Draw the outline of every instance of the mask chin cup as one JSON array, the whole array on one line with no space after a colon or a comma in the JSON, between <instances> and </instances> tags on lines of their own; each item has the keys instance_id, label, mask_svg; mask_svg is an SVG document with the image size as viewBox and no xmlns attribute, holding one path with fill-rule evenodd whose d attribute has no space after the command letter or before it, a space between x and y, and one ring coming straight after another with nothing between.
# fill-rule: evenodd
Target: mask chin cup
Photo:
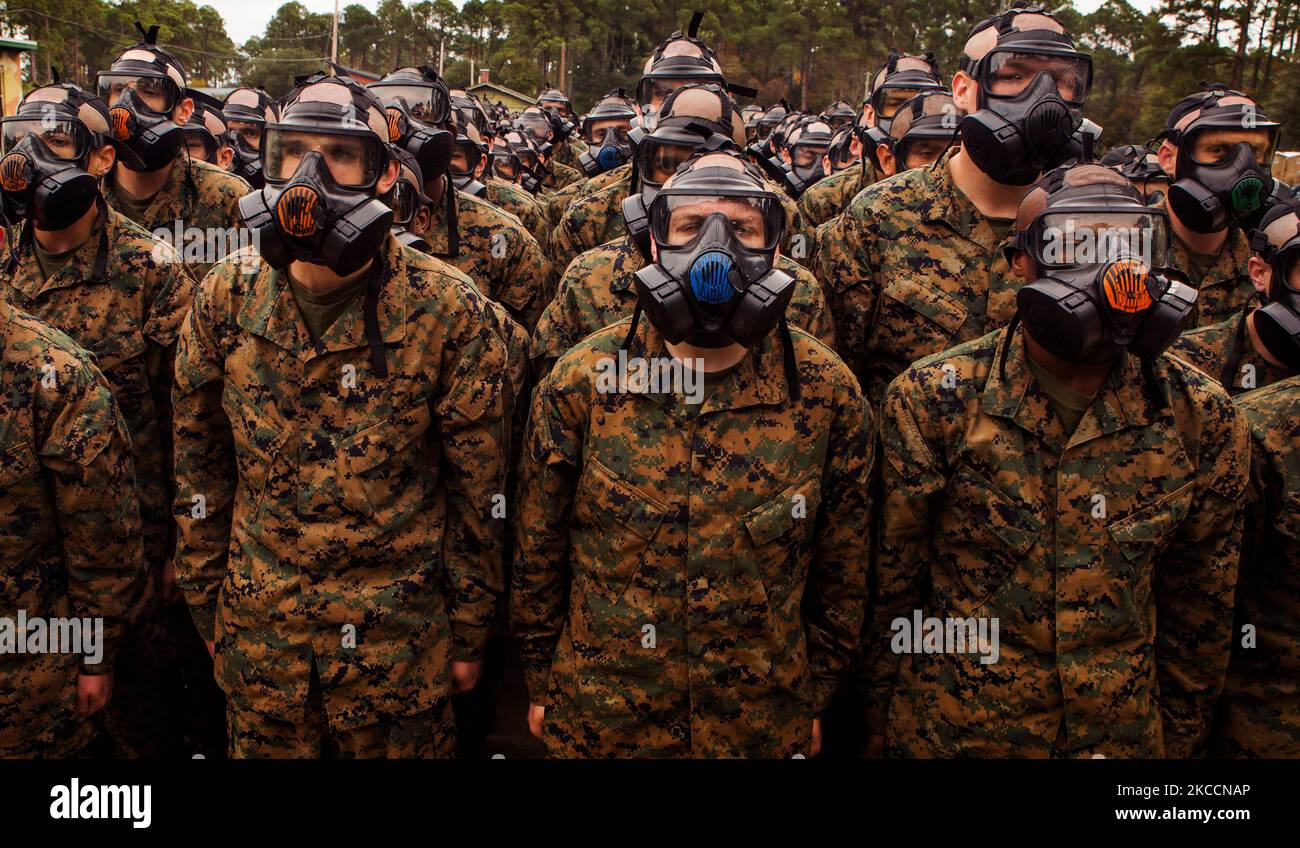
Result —
<instances>
[{"instance_id":1,"label":"mask chin cup","mask_svg":"<svg viewBox=\"0 0 1300 848\"><path fill-rule=\"evenodd\" d=\"M430 254L432 249L428 242L419 236L402 227L393 228L393 233L398 242L405 247L409 247L422 253Z\"/></svg>"},{"instance_id":2,"label":"mask chin cup","mask_svg":"<svg viewBox=\"0 0 1300 848\"><path fill-rule=\"evenodd\" d=\"M402 143L403 148L415 158L422 174L427 179L432 179L448 170L455 144L453 135L449 131L417 128L411 131Z\"/></svg>"},{"instance_id":3,"label":"mask chin cup","mask_svg":"<svg viewBox=\"0 0 1300 848\"><path fill-rule=\"evenodd\" d=\"M129 170L140 172L151 172L160 170L168 165L176 158L184 141L184 130L169 119L141 128L136 136L126 142L126 146L134 153L136 157L121 159L122 164Z\"/></svg>"},{"instance_id":4,"label":"mask chin cup","mask_svg":"<svg viewBox=\"0 0 1300 848\"><path fill-rule=\"evenodd\" d=\"M960 126L963 146L972 160L991 180L1006 185L1030 185L1042 173L1066 161L1069 157L1074 126L1073 116L1062 101L1049 99L1034 106L1022 120L1014 120L988 109L982 109L964 117Z\"/></svg>"},{"instance_id":5,"label":"mask chin cup","mask_svg":"<svg viewBox=\"0 0 1300 848\"><path fill-rule=\"evenodd\" d=\"M1218 195L1194 179L1181 179L1170 185L1167 194L1169 206L1181 222L1191 230L1198 233L1210 233L1220 231L1228 226L1228 214Z\"/></svg>"},{"instance_id":6,"label":"mask chin cup","mask_svg":"<svg viewBox=\"0 0 1300 848\"><path fill-rule=\"evenodd\" d=\"M1096 306L1084 290L1050 279L1040 279L1021 287L1017 293L1017 305L1024 327L1033 340L1053 355L1067 362L1080 363L1091 361L1088 357L1100 349L1102 342L1102 321Z\"/></svg>"},{"instance_id":7,"label":"mask chin cup","mask_svg":"<svg viewBox=\"0 0 1300 848\"><path fill-rule=\"evenodd\" d=\"M1152 360L1171 346L1191 319L1197 299L1197 291L1189 285L1170 279L1165 291L1152 307L1135 336L1127 347L1130 353L1144 360Z\"/></svg>"},{"instance_id":8,"label":"mask chin cup","mask_svg":"<svg viewBox=\"0 0 1300 848\"><path fill-rule=\"evenodd\" d=\"M683 285L658 265L652 263L634 272L634 278L638 300L648 319L666 341L673 344L683 343L695 333L696 323L688 295Z\"/></svg>"},{"instance_id":9,"label":"mask chin cup","mask_svg":"<svg viewBox=\"0 0 1300 848\"><path fill-rule=\"evenodd\" d=\"M324 263L340 276L347 276L357 271L375 256L390 231L393 220L393 211L377 199L370 198L359 204L337 219L325 232L320 253Z\"/></svg>"},{"instance_id":10,"label":"mask chin cup","mask_svg":"<svg viewBox=\"0 0 1300 848\"><path fill-rule=\"evenodd\" d=\"M1253 313L1254 326L1261 343L1270 356L1280 362L1290 371L1300 371L1300 318L1295 311L1281 303L1273 302L1258 309Z\"/></svg>"},{"instance_id":11,"label":"mask chin cup","mask_svg":"<svg viewBox=\"0 0 1300 848\"><path fill-rule=\"evenodd\" d=\"M635 246L642 257L647 263L652 262L650 245L651 241L650 223L646 204L640 193L625 198L621 205L621 210L629 236Z\"/></svg>"},{"instance_id":12,"label":"mask chin cup","mask_svg":"<svg viewBox=\"0 0 1300 848\"><path fill-rule=\"evenodd\" d=\"M749 285L742 294L731 315L730 334L733 340L749 349L774 330L784 314L794 292L795 281L792 275L774 268Z\"/></svg>"},{"instance_id":13,"label":"mask chin cup","mask_svg":"<svg viewBox=\"0 0 1300 848\"><path fill-rule=\"evenodd\" d=\"M85 214L90 209L99 193L98 180L79 168L67 168L38 180L33 200L33 217L42 228L56 231L66 229Z\"/></svg>"},{"instance_id":14,"label":"mask chin cup","mask_svg":"<svg viewBox=\"0 0 1300 848\"><path fill-rule=\"evenodd\" d=\"M252 233L261 259L274 269L281 270L287 266L290 260L289 247L276 224L274 208L281 191L268 186L263 189L248 193L239 199L238 207L241 218L245 225Z\"/></svg>"}]
</instances>

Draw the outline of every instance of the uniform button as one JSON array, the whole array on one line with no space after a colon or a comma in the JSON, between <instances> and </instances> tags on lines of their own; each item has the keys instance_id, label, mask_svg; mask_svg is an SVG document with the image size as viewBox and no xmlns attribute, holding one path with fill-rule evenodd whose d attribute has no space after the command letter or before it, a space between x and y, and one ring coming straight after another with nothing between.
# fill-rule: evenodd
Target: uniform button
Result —
<instances>
[{"instance_id":1,"label":"uniform button","mask_svg":"<svg viewBox=\"0 0 1300 848\"><path fill-rule=\"evenodd\" d=\"M694 589L701 591L706 591L709 587L708 579L705 577L699 577L694 582Z\"/></svg>"}]
</instances>

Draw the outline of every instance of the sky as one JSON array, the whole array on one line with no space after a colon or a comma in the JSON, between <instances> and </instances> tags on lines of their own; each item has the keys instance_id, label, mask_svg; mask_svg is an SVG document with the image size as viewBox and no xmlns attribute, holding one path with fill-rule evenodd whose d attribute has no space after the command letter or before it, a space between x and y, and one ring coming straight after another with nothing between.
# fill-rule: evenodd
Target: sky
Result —
<instances>
[{"instance_id":1,"label":"sky","mask_svg":"<svg viewBox=\"0 0 1300 848\"><path fill-rule=\"evenodd\" d=\"M281 0L195 0L200 5L211 5L221 14L225 22L227 31L236 44L242 44L250 37L262 34L267 23L281 4ZM321 13L333 13L335 0L298 0L311 11ZM1085 13L1089 13L1101 5L1104 0L1074 0L1076 8ZM1128 0L1139 10L1146 11L1155 7L1160 0ZM379 0L339 0L340 9L352 2L357 2L373 10L377 8ZM996 8L997 3L989 2L990 10ZM461 6L460 0L453 0L456 6Z\"/></svg>"}]
</instances>

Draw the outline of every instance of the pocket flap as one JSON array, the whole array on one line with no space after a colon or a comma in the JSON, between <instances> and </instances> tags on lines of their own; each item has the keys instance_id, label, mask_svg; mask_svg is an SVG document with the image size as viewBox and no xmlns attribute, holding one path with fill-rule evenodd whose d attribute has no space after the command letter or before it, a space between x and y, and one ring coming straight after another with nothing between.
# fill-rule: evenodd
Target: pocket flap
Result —
<instances>
[{"instance_id":1,"label":"pocket flap","mask_svg":"<svg viewBox=\"0 0 1300 848\"><path fill-rule=\"evenodd\" d=\"M426 398L419 402L379 423L364 429L346 439L341 447L350 468L356 473L367 471L389 461L427 431L433 418Z\"/></svg>"},{"instance_id":2,"label":"pocket flap","mask_svg":"<svg viewBox=\"0 0 1300 848\"><path fill-rule=\"evenodd\" d=\"M273 457L286 439L286 433L277 423L262 413L227 381L227 390L223 393L222 404L230 422L236 443L268 459Z\"/></svg>"},{"instance_id":3,"label":"pocket flap","mask_svg":"<svg viewBox=\"0 0 1300 848\"><path fill-rule=\"evenodd\" d=\"M653 537L669 510L621 479L596 459L591 457L587 463L584 482L580 490L591 512L609 517L626 527L639 537L647 541Z\"/></svg>"},{"instance_id":4,"label":"pocket flap","mask_svg":"<svg viewBox=\"0 0 1300 848\"><path fill-rule=\"evenodd\" d=\"M949 497L955 500L965 499L971 515L978 518L983 512L987 529L1012 551L1022 555L1027 553L1045 525L1022 503L1005 494L981 474L968 465L963 465L954 476L948 487Z\"/></svg>"},{"instance_id":5,"label":"pocket flap","mask_svg":"<svg viewBox=\"0 0 1300 848\"><path fill-rule=\"evenodd\" d=\"M820 503L819 471L814 470L786 489L782 493L754 509L743 518L743 522L755 546L760 547L782 536L790 536L796 525L796 521L815 522ZM804 497L802 505L803 517L796 518L795 511L798 504L795 499L796 495Z\"/></svg>"},{"instance_id":6,"label":"pocket flap","mask_svg":"<svg viewBox=\"0 0 1300 848\"><path fill-rule=\"evenodd\" d=\"M883 285L882 294L909 308L944 329L950 336L957 333L968 317L968 310L960 301L943 291L923 284L908 276L897 276Z\"/></svg>"},{"instance_id":7,"label":"pocket flap","mask_svg":"<svg viewBox=\"0 0 1300 848\"><path fill-rule=\"evenodd\" d=\"M145 339L139 329L133 328L114 334L93 345L91 350L101 371L107 371L124 361L143 354L146 349Z\"/></svg>"},{"instance_id":8,"label":"pocket flap","mask_svg":"<svg viewBox=\"0 0 1300 848\"><path fill-rule=\"evenodd\" d=\"M0 451L0 489L6 488L37 473L40 468L39 461L32 449L30 442L22 442Z\"/></svg>"},{"instance_id":9,"label":"pocket flap","mask_svg":"<svg viewBox=\"0 0 1300 848\"><path fill-rule=\"evenodd\" d=\"M1180 488L1149 505L1108 526L1108 531L1127 559L1134 560L1144 555L1150 545L1159 543L1170 535L1186 517L1190 508L1192 497L1193 481L1189 481Z\"/></svg>"}]
</instances>

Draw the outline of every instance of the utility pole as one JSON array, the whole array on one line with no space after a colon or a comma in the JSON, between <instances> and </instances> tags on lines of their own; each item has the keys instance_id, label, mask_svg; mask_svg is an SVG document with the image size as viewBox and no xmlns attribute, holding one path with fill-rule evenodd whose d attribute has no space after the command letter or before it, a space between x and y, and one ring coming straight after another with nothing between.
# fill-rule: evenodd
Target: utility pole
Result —
<instances>
[{"instance_id":1,"label":"utility pole","mask_svg":"<svg viewBox=\"0 0 1300 848\"><path fill-rule=\"evenodd\" d=\"M335 0L333 20L332 25L331 48L331 63L337 63L338 59L338 37L339 15L339 0Z\"/></svg>"},{"instance_id":2,"label":"utility pole","mask_svg":"<svg viewBox=\"0 0 1300 848\"><path fill-rule=\"evenodd\" d=\"M562 41L561 50L559 74L559 86L560 91L567 94L566 73L567 47L567 39Z\"/></svg>"},{"instance_id":3,"label":"utility pole","mask_svg":"<svg viewBox=\"0 0 1300 848\"><path fill-rule=\"evenodd\" d=\"M445 36L440 43L439 66L438 71L440 77L444 75L445 55Z\"/></svg>"}]
</instances>

